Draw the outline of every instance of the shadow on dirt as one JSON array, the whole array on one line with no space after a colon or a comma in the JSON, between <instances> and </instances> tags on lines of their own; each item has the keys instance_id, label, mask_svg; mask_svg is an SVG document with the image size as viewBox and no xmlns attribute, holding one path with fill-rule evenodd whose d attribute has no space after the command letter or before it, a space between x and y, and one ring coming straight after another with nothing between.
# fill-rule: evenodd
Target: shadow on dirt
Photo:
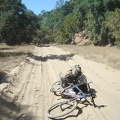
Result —
<instances>
[{"instance_id":1,"label":"shadow on dirt","mask_svg":"<svg viewBox=\"0 0 120 120\"><path fill-rule=\"evenodd\" d=\"M35 46L39 47L50 47L50 45L48 44L39 44Z\"/></svg>"},{"instance_id":2,"label":"shadow on dirt","mask_svg":"<svg viewBox=\"0 0 120 120\"><path fill-rule=\"evenodd\" d=\"M0 50L12 50L16 48L14 48L0 48Z\"/></svg>"},{"instance_id":3,"label":"shadow on dirt","mask_svg":"<svg viewBox=\"0 0 120 120\"><path fill-rule=\"evenodd\" d=\"M83 109L89 105L94 106L86 99L79 104L81 104L84 106L82 107L81 108L77 106L76 111L78 112L74 115L66 115L65 117L55 118L50 118L53 120L64 120L68 118L71 118L71 120L74 116L76 118L77 117L81 114L83 113ZM96 107L94 107L99 109L101 108L106 107L108 106L106 105L96 105Z\"/></svg>"},{"instance_id":4,"label":"shadow on dirt","mask_svg":"<svg viewBox=\"0 0 120 120\"><path fill-rule=\"evenodd\" d=\"M74 115L68 115L64 117L58 118L59 119L55 118L51 120L64 120L68 118L72 118L75 117L75 118L79 116L81 113L82 115L82 111L83 112L81 108L77 106L76 111L78 112Z\"/></svg>"},{"instance_id":5,"label":"shadow on dirt","mask_svg":"<svg viewBox=\"0 0 120 120\"><path fill-rule=\"evenodd\" d=\"M25 109L29 107L30 106L26 106L20 105L18 106L12 102L11 101L9 97L4 95L3 93L0 97L0 120L34 120L35 118L32 114L32 113L27 114L19 112L21 111L20 108L21 107Z\"/></svg>"},{"instance_id":6,"label":"shadow on dirt","mask_svg":"<svg viewBox=\"0 0 120 120\"><path fill-rule=\"evenodd\" d=\"M3 71L0 71L0 84L4 83L8 83L7 78L7 73Z\"/></svg>"},{"instance_id":7,"label":"shadow on dirt","mask_svg":"<svg viewBox=\"0 0 120 120\"><path fill-rule=\"evenodd\" d=\"M0 57L7 57L16 56L27 55L27 53L21 52L0 52Z\"/></svg>"},{"instance_id":8,"label":"shadow on dirt","mask_svg":"<svg viewBox=\"0 0 120 120\"><path fill-rule=\"evenodd\" d=\"M96 93L98 92L94 89L93 88L89 89L92 91L91 92L95 94L94 99L93 97L94 101L94 105L93 102L91 100L93 99L89 99L89 101L86 97L86 99L78 100L77 99L78 105L81 104L82 104L82 107L81 108L77 106L76 111L78 112L74 115L70 114L72 115L66 115L65 117L55 118L51 119L53 118L50 119L55 120L64 120L68 118L72 118L71 119L74 117L77 117L81 114L83 113L85 107L92 106L92 107L100 109L108 106L109 105L100 105L96 104L95 99L97 97ZM64 99L71 99L68 97L64 97ZM62 99L61 97L60 99ZM90 96L90 98L91 98L91 97ZM58 98L58 100L59 100L59 99ZM73 112L73 114L74 114L74 113Z\"/></svg>"},{"instance_id":9,"label":"shadow on dirt","mask_svg":"<svg viewBox=\"0 0 120 120\"><path fill-rule=\"evenodd\" d=\"M28 57L29 57L38 61L40 61L44 62L50 59L53 60L57 59L63 61L67 61L71 59L72 59L72 58L75 54L72 53L68 54L59 55L49 54L49 55L44 57L40 56L37 56L31 53L28 53Z\"/></svg>"}]
</instances>

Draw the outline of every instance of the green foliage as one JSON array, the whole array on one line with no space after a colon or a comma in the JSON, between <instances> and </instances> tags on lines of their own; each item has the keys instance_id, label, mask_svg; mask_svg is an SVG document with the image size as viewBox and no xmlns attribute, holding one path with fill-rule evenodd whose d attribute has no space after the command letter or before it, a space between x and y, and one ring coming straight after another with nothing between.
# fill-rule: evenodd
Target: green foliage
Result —
<instances>
[{"instance_id":1,"label":"green foliage","mask_svg":"<svg viewBox=\"0 0 120 120\"><path fill-rule=\"evenodd\" d=\"M64 0L57 0L56 3L56 8L61 8L64 4Z\"/></svg>"},{"instance_id":2,"label":"green foliage","mask_svg":"<svg viewBox=\"0 0 120 120\"><path fill-rule=\"evenodd\" d=\"M79 32L79 18L78 20L77 16L73 16L72 14L68 15L67 15L64 20L63 24L65 33L67 33L67 37L68 36L70 41L71 41L75 33Z\"/></svg>"},{"instance_id":3,"label":"green foliage","mask_svg":"<svg viewBox=\"0 0 120 120\"><path fill-rule=\"evenodd\" d=\"M65 39L66 35L64 27L62 21L59 22L55 25L53 29L53 33L54 41L58 43L63 43L61 44L67 43L67 40Z\"/></svg>"},{"instance_id":4,"label":"green foliage","mask_svg":"<svg viewBox=\"0 0 120 120\"><path fill-rule=\"evenodd\" d=\"M13 45L20 44L24 42L26 43L30 43L32 40L35 34L35 32L38 26L38 19L36 15L31 11L27 11L26 7L23 4L22 5L20 0L4 0L4 4L5 6L0 17L0 40L1 42L5 42L9 45Z\"/></svg>"},{"instance_id":5,"label":"green foliage","mask_svg":"<svg viewBox=\"0 0 120 120\"><path fill-rule=\"evenodd\" d=\"M113 12L109 12L107 18L106 16L106 21L105 22L106 26L109 30L110 31L110 35L114 37L116 39L116 43L119 47L120 45L120 9L117 9Z\"/></svg>"},{"instance_id":6,"label":"green foliage","mask_svg":"<svg viewBox=\"0 0 120 120\"><path fill-rule=\"evenodd\" d=\"M84 30L86 35L87 36L88 36L91 41L92 41L94 45L105 45L109 43L113 44L115 40L110 34L109 31L111 31L107 28L106 27L105 23L106 17L107 12L116 10L114 9L118 7L120 7L120 1L118 0L114 1L114 0L75 0L73 1L65 2L65 4L61 6L56 9L49 12L46 17L42 17L41 23L42 27L47 27L52 30L51 34L52 34L54 41L57 42L64 44L65 43L70 43L75 34L76 33Z\"/></svg>"},{"instance_id":7,"label":"green foliage","mask_svg":"<svg viewBox=\"0 0 120 120\"><path fill-rule=\"evenodd\" d=\"M0 0L0 15L2 12L3 11L5 10L5 5L4 0Z\"/></svg>"},{"instance_id":8,"label":"green foliage","mask_svg":"<svg viewBox=\"0 0 120 120\"><path fill-rule=\"evenodd\" d=\"M18 21L19 17L18 19L18 15L14 15L10 10L9 12L5 12L1 17L0 22L0 30L2 38L3 39L4 39L7 44L13 44L15 42L16 45L16 42L20 43L18 42L20 42L19 39L17 40L18 41L15 40L17 36L19 38L19 36L17 35L18 29L19 31Z\"/></svg>"},{"instance_id":9,"label":"green foliage","mask_svg":"<svg viewBox=\"0 0 120 120\"><path fill-rule=\"evenodd\" d=\"M5 42L10 45L19 44L24 43L22 42L28 43L32 42L34 39L34 42L39 44L44 43L51 43L56 42L64 44L70 43L74 37L75 33L82 32L80 31L85 31L85 35L92 41L94 45L107 45L108 43L113 44L116 42L116 44L120 44L120 27L119 29L120 19L119 17L120 13L120 0L74 0L66 1L64 4L63 0L58 0L56 4L56 9L53 10L48 12L48 11L43 10L37 17L32 11L27 10L27 8L23 5L25 4L21 4L21 0L2 0L1 4L0 5L0 42Z\"/></svg>"},{"instance_id":10,"label":"green foliage","mask_svg":"<svg viewBox=\"0 0 120 120\"><path fill-rule=\"evenodd\" d=\"M73 2L65 2L67 3L63 6L61 8L62 13L64 17L73 12L74 6Z\"/></svg>"},{"instance_id":11,"label":"green foliage","mask_svg":"<svg viewBox=\"0 0 120 120\"><path fill-rule=\"evenodd\" d=\"M53 37L51 32L53 32L48 28L44 28L46 27L39 29L36 31L36 34L33 40L33 41L35 44L39 44L52 43L53 41Z\"/></svg>"},{"instance_id":12,"label":"green foliage","mask_svg":"<svg viewBox=\"0 0 120 120\"><path fill-rule=\"evenodd\" d=\"M21 34L21 35L23 42L28 43L32 42L33 39L36 34L36 31L39 27L38 23L38 19L36 15L31 11L29 11L25 12L25 13L21 18L21 22L20 26L23 26L19 28L22 28L23 34Z\"/></svg>"}]
</instances>

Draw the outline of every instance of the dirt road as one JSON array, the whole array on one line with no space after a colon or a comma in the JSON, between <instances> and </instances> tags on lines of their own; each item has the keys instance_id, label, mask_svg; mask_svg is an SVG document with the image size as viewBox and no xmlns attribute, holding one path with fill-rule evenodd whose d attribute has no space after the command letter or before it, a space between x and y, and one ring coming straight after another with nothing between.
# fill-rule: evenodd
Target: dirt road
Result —
<instances>
[{"instance_id":1,"label":"dirt road","mask_svg":"<svg viewBox=\"0 0 120 120\"><path fill-rule=\"evenodd\" d=\"M21 64L10 73L11 77L10 83L6 83L0 84L0 120L49 120L46 114L48 107L60 99L60 97L57 97L50 92L50 88L52 84L56 81L60 79L59 74L60 72L64 73L66 71L72 66L79 64L81 67L83 72L87 77L88 82L93 81L91 87L95 89L97 96L95 99L96 104L100 107L95 108L89 105L87 106L78 103L78 109L74 110L72 113L67 116L60 119L60 120L64 119L69 120L79 120L77 119L86 120L120 120L120 111L119 113L120 107L120 71L111 68L103 64L97 63L93 61L87 60L73 53L70 53L59 48L51 46L47 46L45 47L35 47L33 53L30 53L25 62Z\"/></svg>"}]
</instances>

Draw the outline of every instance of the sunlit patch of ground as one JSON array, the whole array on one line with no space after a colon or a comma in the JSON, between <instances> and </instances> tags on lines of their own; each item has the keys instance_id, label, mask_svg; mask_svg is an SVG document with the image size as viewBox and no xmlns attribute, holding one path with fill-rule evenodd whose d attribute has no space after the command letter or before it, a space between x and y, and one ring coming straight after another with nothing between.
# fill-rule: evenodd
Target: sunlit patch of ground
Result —
<instances>
[{"instance_id":1,"label":"sunlit patch of ground","mask_svg":"<svg viewBox=\"0 0 120 120\"><path fill-rule=\"evenodd\" d=\"M115 47L102 47L90 45L91 46L85 46L69 45L56 45L56 46L68 51L72 52L76 52L81 56L82 56L87 59L89 59L102 63L104 63L113 68L120 70L120 49L114 46Z\"/></svg>"},{"instance_id":2,"label":"sunlit patch of ground","mask_svg":"<svg viewBox=\"0 0 120 120\"><path fill-rule=\"evenodd\" d=\"M4 44L0 44L0 71L4 71L9 72L17 66L23 61L24 61L29 52L33 51L34 47L34 45L29 45L15 46L8 46Z\"/></svg>"}]
</instances>

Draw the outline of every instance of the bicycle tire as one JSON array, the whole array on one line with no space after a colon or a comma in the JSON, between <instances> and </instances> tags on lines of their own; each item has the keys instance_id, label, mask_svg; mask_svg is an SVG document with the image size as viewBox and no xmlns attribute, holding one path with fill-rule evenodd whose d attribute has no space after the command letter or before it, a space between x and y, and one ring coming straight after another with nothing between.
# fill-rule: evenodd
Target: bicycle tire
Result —
<instances>
[{"instance_id":1,"label":"bicycle tire","mask_svg":"<svg viewBox=\"0 0 120 120\"><path fill-rule=\"evenodd\" d=\"M65 100L61 102L58 102L52 105L51 107L48 108L47 115L49 118L59 118L62 117L70 113L77 107L77 101L76 100ZM56 113L53 114L51 114L51 111L52 111L58 107L61 107L62 110L62 107L61 106L63 105L69 105L69 106L67 106L66 108L64 108L63 113L61 113L60 111L57 110L55 110ZM70 109L68 111L64 112L65 109ZM70 108L72 106L72 108ZM58 113L56 114L56 113Z\"/></svg>"},{"instance_id":2,"label":"bicycle tire","mask_svg":"<svg viewBox=\"0 0 120 120\"><path fill-rule=\"evenodd\" d=\"M61 81L57 81L54 83L53 84L51 87L50 91L54 93L55 95L60 96L61 94L60 95L62 87L61 85Z\"/></svg>"}]
</instances>

